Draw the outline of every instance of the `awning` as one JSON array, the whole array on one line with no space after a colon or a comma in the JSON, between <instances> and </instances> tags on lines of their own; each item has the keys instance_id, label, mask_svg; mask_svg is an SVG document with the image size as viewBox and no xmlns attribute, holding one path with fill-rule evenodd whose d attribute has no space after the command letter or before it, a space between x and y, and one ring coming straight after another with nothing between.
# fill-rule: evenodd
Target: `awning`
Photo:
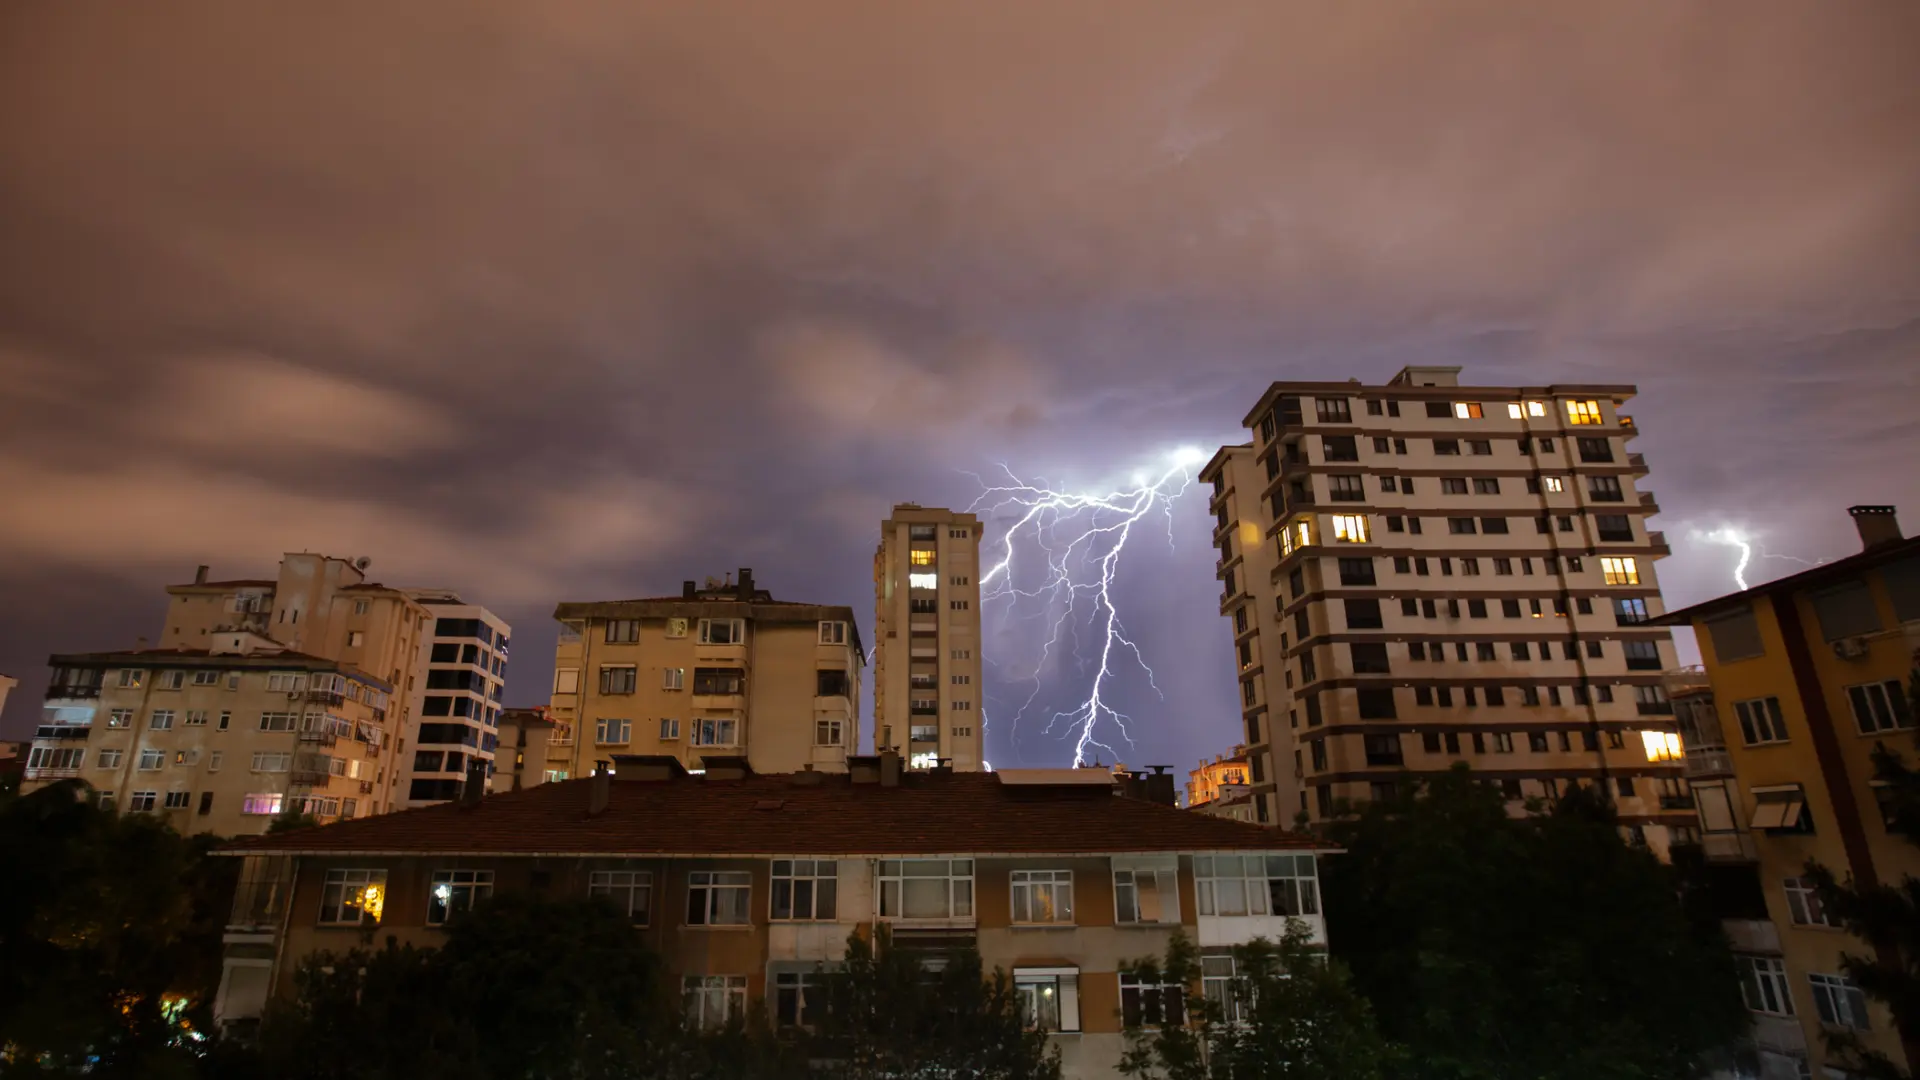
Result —
<instances>
[{"instance_id":1,"label":"awning","mask_svg":"<svg viewBox=\"0 0 1920 1080\"><path fill-rule=\"evenodd\" d=\"M1791 829L1797 827L1804 809L1804 793L1799 785L1752 789L1756 799L1755 813L1750 828L1772 830Z\"/></svg>"}]
</instances>

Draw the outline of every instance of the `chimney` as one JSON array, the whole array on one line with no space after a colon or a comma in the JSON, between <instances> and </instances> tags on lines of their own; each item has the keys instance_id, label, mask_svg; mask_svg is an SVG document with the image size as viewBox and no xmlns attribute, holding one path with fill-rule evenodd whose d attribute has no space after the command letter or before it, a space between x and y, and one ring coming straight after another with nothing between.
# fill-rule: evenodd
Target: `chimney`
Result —
<instances>
[{"instance_id":1,"label":"chimney","mask_svg":"<svg viewBox=\"0 0 1920 1080\"><path fill-rule=\"evenodd\" d=\"M610 801L611 783L611 774L610 762L596 759L594 772L590 778L588 816L597 816L607 810Z\"/></svg>"},{"instance_id":2,"label":"chimney","mask_svg":"<svg viewBox=\"0 0 1920 1080\"><path fill-rule=\"evenodd\" d=\"M488 770L489 764L486 760L476 759L470 761L467 766L465 782L463 786L460 801L464 806L470 806L479 802L484 795L488 779Z\"/></svg>"},{"instance_id":3,"label":"chimney","mask_svg":"<svg viewBox=\"0 0 1920 1080\"><path fill-rule=\"evenodd\" d=\"M1146 800L1168 806L1177 806L1176 790L1173 776L1166 765L1152 765L1152 775L1146 777Z\"/></svg>"},{"instance_id":4,"label":"chimney","mask_svg":"<svg viewBox=\"0 0 1920 1080\"><path fill-rule=\"evenodd\" d=\"M743 567L739 569L738 594L741 601L751 601L754 597L754 583L751 568Z\"/></svg>"},{"instance_id":5,"label":"chimney","mask_svg":"<svg viewBox=\"0 0 1920 1080\"><path fill-rule=\"evenodd\" d=\"M204 564L197 567L194 580L194 585L202 585L206 584L210 568L209 566Z\"/></svg>"},{"instance_id":6,"label":"chimney","mask_svg":"<svg viewBox=\"0 0 1920 1080\"><path fill-rule=\"evenodd\" d=\"M1856 505L1849 508L1848 513L1853 517L1864 551L1871 551L1901 541L1903 537L1896 516L1896 508L1891 505Z\"/></svg>"},{"instance_id":7,"label":"chimney","mask_svg":"<svg viewBox=\"0 0 1920 1080\"><path fill-rule=\"evenodd\" d=\"M879 782L881 787L895 787L899 785L901 773L901 756L897 750L890 748L879 752Z\"/></svg>"},{"instance_id":8,"label":"chimney","mask_svg":"<svg viewBox=\"0 0 1920 1080\"><path fill-rule=\"evenodd\" d=\"M697 593L696 582L692 580L685 580L683 583L683 591L682 595L683 599L692 600L697 598Z\"/></svg>"}]
</instances>

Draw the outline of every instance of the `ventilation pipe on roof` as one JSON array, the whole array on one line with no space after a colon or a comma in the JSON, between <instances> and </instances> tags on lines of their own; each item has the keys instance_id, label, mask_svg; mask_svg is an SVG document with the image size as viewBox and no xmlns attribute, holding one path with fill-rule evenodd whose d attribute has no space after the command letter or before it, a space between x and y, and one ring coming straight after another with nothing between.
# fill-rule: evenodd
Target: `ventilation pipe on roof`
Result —
<instances>
[{"instance_id":1,"label":"ventilation pipe on roof","mask_svg":"<svg viewBox=\"0 0 1920 1080\"><path fill-rule=\"evenodd\" d=\"M739 576L737 588L737 595L742 602L751 602L754 598L754 582L751 568L743 567L739 569Z\"/></svg>"},{"instance_id":2,"label":"ventilation pipe on roof","mask_svg":"<svg viewBox=\"0 0 1920 1080\"><path fill-rule=\"evenodd\" d=\"M194 582L195 585L202 585L206 584L210 569L208 565L203 565L197 566Z\"/></svg>"},{"instance_id":3,"label":"ventilation pipe on roof","mask_svg":"<svg viewBox=\"0 0 1920 1080\"><path fill-rule=\"evenodd\" d=\"M692 580L684 580L682 598L688 600L692 600L697 599L697 589L696 582Z\"/></svg>"},{"instance_id":4,"label":"ventilation pipe on roof","mask_svg":"<svg viewBox=\"0 0 1920 1080\"><path fill-rule=\"evenodd\" d=\"M588 812L589 816L596 816L606 811L610 802L611 782L611 763L605 760L596 760L594 772L590 779Z\"/></svg>"}]
</instances>

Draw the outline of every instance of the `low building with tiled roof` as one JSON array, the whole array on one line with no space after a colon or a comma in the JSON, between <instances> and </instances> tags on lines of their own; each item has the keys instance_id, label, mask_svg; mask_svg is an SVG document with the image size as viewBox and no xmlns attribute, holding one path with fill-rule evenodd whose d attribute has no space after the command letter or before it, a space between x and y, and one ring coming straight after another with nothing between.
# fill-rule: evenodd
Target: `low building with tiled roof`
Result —
<instances>
[{"instance_id":1,"label":"low building with tiled roof","mask_svg":"<svg viewBox=\"0 0 1920 1080\"><path fill-rule=\"evenodd\" d=\"M614 774L544 784L476 800L238 841L223 853L248 860L232 924L218 1013L230 1025L257 1015L269 995L289 993L297 960L317 950L352 947L376 924L380 936L431 947L446 921L496 891L539 890L551 896L601 896L627 913L676 981L730 1011L763 997L776 1019L798 1016L818 966L839 961L848 935L888 924L898 941L926 949L975 946L988 966L1007 970L1058 1039L1068 1077L1116 1076L1125 1016L1159 988L1138 986L1121 971L1130 961L1161 954L1177 930L1201 945L1211 973L1231 965L1230 947L1258 936L1278 937L1294 917L1323 939L1316 866L1321 840L1123 796L1106 770L965 773L903 770L897 754L852 758L847 774L756 775L737 757L708 759L705 773L688 773L673 756L620 756Z\"/></svg>"}]
</instances>

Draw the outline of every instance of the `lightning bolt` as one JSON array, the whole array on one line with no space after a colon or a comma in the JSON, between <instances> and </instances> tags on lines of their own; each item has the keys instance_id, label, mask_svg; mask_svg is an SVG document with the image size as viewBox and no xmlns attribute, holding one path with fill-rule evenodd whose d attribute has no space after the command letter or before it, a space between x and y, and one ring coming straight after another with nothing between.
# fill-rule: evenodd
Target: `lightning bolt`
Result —
<instances>
[{"instance_id":1,"label":"lightning bolt","mask_svg":"<svg viewBox=\"0 0 1920 1080\"><path fill-rule=\"evenodd\" d=\"M1041 598L1048 609L1057 611L1035 669L1034 688L1012 719L1016 729L1041 690L1042 672L1055 649L1072 647L1078 657L1078 622L1073 620L1083 603L1091 606L1085 621L1099 642L1098 664L1084 698L1074 708L1054 712L1044 730L1050 733L1063 724L1074 737L1074 765L1086 764L1093 749L1119 757L1117 750L1099 737L1100 721L1108 721L1131 746L1130 716L1116 709L1107 695L1118 661L1130 657L1158 692L1156 679L1115 607L1112 589L1125 547L1135 527L1157 509L1166 514L1169 544L1172 540L1172 503L1192 484L1193 466L1207 458L1198 448L1183 447L1171 453L1157 478L1144 470L1133 475L1130 487L1105 492L1055 490L1042 479L1030 484L1001 464L1008 483L989 485L976 476L984 490L969 509L994 513L1011 509L1018 514L1003 536L1004 554L981 576L982 602L1005 601L1010 608L1023 600ZM1038 584L1029 588L1016 583L1016 555L1024 543L1039 551ZM1035 560L1021 559L1022 568Z\"/></svg>"},{"instance_id":2,"label":"lightning bolt","mask_svg":"<svg viewBox=\"0 0 1920 1080\"><path fill-rule=\"evenodd\" d=\"M1756 538L1733 526L1724 526L1716 530L1710 531L1692 530L1694 540L1726 545L1739 549L1740 559L1733 571L1733 576L1739 590L1744 591L1750 588L1745 573L1756 554L1763 558L1779 559L1810 567L1822 564L1825 560L1812 561L1793 556L1767 552Z\"/></svg>"}]
</instances>

